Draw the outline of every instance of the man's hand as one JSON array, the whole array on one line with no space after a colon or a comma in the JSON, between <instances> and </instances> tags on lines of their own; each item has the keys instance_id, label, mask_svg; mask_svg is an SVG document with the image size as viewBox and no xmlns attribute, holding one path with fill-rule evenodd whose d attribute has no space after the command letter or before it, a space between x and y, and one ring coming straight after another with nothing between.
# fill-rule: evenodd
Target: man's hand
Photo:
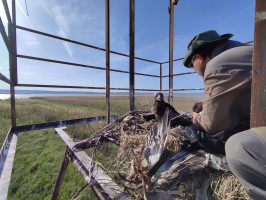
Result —
<instances>
[{"instance_id":1,"label":"man's hand","mask_svg":"<svg viewBox=\"0 0 266 200\"><path fill-rule=\"evenodd\" d=\"M192 111L198 113L202 111L202 102L198 102L194 104L192 108Z\"/></svg>"},{"instance_id":2,"label":"man's hand","mask_svg":"<svg viewBox=\"0 0 266 200\"><path fill-rule=\"evenodd\" d=\"M194 112L192 114L192 123L195 124L195 119L199 116L197 115L201 115L199 113L195 112Z\"/></svg>"}]
</instances>

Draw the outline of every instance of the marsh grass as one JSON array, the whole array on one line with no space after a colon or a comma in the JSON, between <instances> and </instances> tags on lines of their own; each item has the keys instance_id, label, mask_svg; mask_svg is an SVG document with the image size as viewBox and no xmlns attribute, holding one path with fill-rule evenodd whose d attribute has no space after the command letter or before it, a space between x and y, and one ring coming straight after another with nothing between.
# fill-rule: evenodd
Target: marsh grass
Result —
<instances>
[{"instance_id":1,"label":"marsh grass","mask_svg":"<svg viewBox=\"0 0 266 200\"><path fill-rule=\"evenodd\" d=\"M60 168L66 146L57 134L54 134L54 129L45 129L43 130L19 133L18 142L8 196L8 199L50 199ZM17 125L23 125L73 119L105 115L105 97L47 97L45 98L38 98L20 99L16 100ZM61 190L59 199L69 199L86 184L84 180L70 162L66 172ZM81 140L96 132L105 125L105 122L96 122L94 123L68 126L67 131L74 140ZM110 166L118 152L118 147L112 144L106 144L97 149L94 155L94 159L106 167ZM2 143L11 125L10 106L9 100L0 100L0 142ZM129 111L129 97L111 97L110 106L111 115L125 113ZM186 111L190 111L193 104L201 99L199 98L178 97L174 99L174 106L177 110ZM136 97L136 108L145 111L149 111L153 100L153 96L145 97ZM78 199L96 199L88 187L79 195ZM92 149L85 150L90 157L92 154Z\"/></svg>"}]
</instances>

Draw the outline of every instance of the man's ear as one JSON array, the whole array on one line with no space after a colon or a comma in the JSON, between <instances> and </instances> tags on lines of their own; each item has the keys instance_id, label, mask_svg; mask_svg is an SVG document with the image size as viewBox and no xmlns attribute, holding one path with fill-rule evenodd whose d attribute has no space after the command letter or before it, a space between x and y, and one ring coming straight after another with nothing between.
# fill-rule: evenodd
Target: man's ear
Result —
<instances>
[{"instance_id":1,"label":"man's ear","mask_svg":"<svg viewBox=\"0 0 266 200\"><path fill-rule=\"evenodd\" d=\"M201 64L203 64L205 61L206 60L204 56L203 58L203 56L199 54L195 54L196 57L200 63Z\"/></svg>"}]
</instances>

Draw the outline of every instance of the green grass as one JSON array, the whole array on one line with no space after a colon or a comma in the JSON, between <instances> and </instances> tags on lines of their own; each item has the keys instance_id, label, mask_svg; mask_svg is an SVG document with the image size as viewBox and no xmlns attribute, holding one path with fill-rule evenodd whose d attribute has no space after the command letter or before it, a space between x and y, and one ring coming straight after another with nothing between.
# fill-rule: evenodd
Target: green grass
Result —
<instances>
[{"instance_id":1,"label":"green grass","mask_svg":"<svg viewBox=\"0 0 266 200\"><path fill-rule=\"evenodd\" d=\"M63 158L66 146L59 136L54 133L54 129L43 130L19 133L18 142L8 196L8 199L50 199L52 194L53 190ZM105 115L105 97L48 97L46 98L38 98L22 99L16 100L17 125L22 125L80 118ZM84 180L71 163L70 163L66 172L60 193L59 199L71 199L74 194L82 188L85 184ZM99 122L87 124L69 126L67 130L71 137L80 140L86 138L104 126L106 122ZM11 125L10 108L10 104L9 100L0 100L0 142L2 143ZM95 159L107 167L111 164L118 150L117 146L111 144L107 144L100 147L96 153ZM125 113L129 111L129 101L128 97L112 97L110 102L111 104L111 114ZM174 105L177 110L186 111L190 111L192 106L200 98L189 98L182 97L174 99ZM88 187L79 194L79 199L96 199ZM154 97L136 97L136 107L138 107L152 101ZM145 110L149 110L151 105L144 107ZM87 150L88 155L91 156L91 150Z\"/></svg>"}]
</instances>

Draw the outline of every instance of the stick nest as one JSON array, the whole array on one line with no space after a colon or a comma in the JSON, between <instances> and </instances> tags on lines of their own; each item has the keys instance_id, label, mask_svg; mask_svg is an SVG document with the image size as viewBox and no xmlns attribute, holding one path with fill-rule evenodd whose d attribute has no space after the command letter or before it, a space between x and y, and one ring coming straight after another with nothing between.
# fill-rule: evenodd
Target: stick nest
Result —
<instances>
[{"instance_id":1,"label":"stick nest","mask_svg":"<svg viewBox=\"0 0 266 200\"><path fill-rule=\"evenodd\" d=\"M143 199L144 193L145 191L149 190L148 185L152 175L148 173L150 169L143 168L141 165L142 156L140 153L144 147L148 136L152 128L157 121L156 119L148 120L150 121L145 120L142 113L133 112L123 118L123 120L119 120L112 129L120 132L120 136L119 140L120 146L114 165L118 170L118 174L114 179L124 186L124 191L129 194L132 199ZM199 182L206 177L210 180L208 190L209 199L218 200L233 200L231 199L240 200L251 200L236 177L231 173L215 173L205 170L205 175L203 178L201 173L193 176L179 186L177 189L183 193L183 197L178 199L195 199L195 184L199 184ZM178 142L178 138L169 134L166 144L165 150L160 161L163 163L180 151L180 148Z\"/></svg>"}]
</instances>

